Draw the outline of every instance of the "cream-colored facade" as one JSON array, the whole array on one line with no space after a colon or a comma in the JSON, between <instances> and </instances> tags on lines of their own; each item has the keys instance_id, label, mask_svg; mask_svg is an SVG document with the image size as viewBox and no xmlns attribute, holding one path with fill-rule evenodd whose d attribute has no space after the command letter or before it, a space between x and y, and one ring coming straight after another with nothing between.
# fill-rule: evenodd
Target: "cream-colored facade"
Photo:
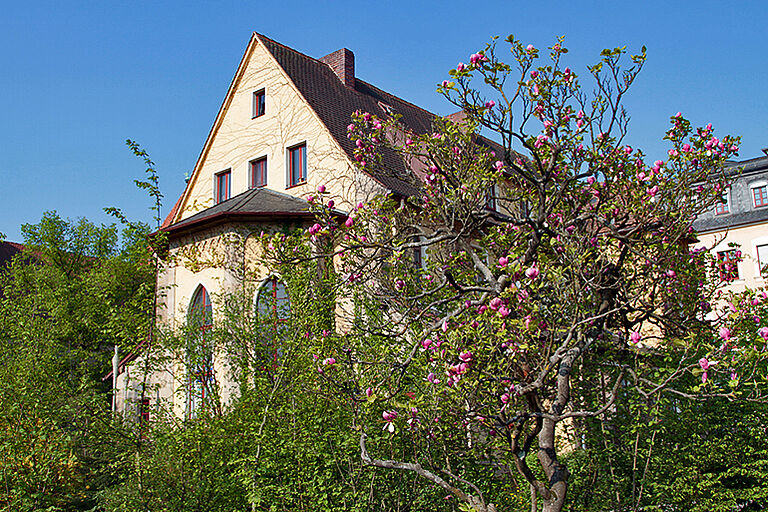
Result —
<instances>
[{"instance_id":1,"label":"cream-colored facade","mask_svg":"<svg viewBox=\"0 0 768 512\"><path fill-rule=\"evenodd\" d=\"M359 202L391 189L390 182L359 172L353 165L351 144L346 138L345 129L354 108L384 116L393 109L418 125L412 129L423 130L430 125L431 114L354 78L354 56L344 49L317 61L254 32L185 189L162 227L169 235L169 261L158 275L158 319L162 329L173 331L186 327L193 298L203 288L211 299L214 323L220 313L216 300L230 292L256 293L261 283L270 276L261 259L258 233L278 231L286 225L305 226L311 220L306 199L324 185L324 200L332 199L342 215ZM143 370L149 352L133 354L117 363L115 403L119 411L139 411L135 404L148 398L153 410L162 402L180 418L190 414L190 376L182 354L166 355L164 364L153 363L151 373ZM222 399L226 401L237 391L228 373L226 357L213 353L213 364ZM306 147L305 181L291 184L289 155L292 148ZM267 176L265 187L254 189L251 174L251 161L266 158ZM229 201L217 201L217 174L229 172ZM262 116L254 105L254 94L264 95Z\"/></svg>"}]
</instances>

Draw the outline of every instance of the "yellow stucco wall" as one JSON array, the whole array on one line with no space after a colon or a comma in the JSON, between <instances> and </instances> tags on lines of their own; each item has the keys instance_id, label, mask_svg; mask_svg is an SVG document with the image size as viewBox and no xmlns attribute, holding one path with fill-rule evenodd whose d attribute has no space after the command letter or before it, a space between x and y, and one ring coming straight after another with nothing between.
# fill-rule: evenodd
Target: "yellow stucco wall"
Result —
<instances>
[{"instance_id":1,"label":"yellow stucco wall","mask_svg":"<svg viewBox=\"0 0 768 512\"><path fill-rule=\"evenodd\" d=\"M705 247L715 255L719 252L730 250L730 243L737 243L741 251L743 260L738 264L739 278L729 284L728 289L737 292L742 292L747 287L754 289L766 286L766 278L760 275L757 253L757 245L768 245L768 225L763 224L754 225L734 228L726 231L721 231L699 234L699 241L695 247Z\"/></svg>"},{"instance_id":2,"label":"yellow stucco wall","mask_svg":"<svg viewBox=\"0 0 768 512\"><path fill-rule=\"evenodd\" d=\"M234 83L194 171L188 190L175 220L180 220L214 204L214 175L231 168L231 196L249 189L250 161L267 156L267 188L303 198L315 193L318 185L323 184L340 209L351 208L356 197L354 170L349 159L270 54L257 40L252 40ZM307 184L293 187L288 187L287 149L306 142L307 152ZM253 92L265 90L265 114L252 119Z\"/></svg>"}]
</instances>

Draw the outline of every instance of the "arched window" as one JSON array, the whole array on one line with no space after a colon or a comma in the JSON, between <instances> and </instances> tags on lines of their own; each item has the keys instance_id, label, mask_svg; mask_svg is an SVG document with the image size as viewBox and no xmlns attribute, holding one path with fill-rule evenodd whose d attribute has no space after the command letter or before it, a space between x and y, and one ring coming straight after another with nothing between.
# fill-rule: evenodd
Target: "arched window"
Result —
<instances>
[{"instance_id":1,"label":"arched window","mask_svg":"<svg viewBox=\"0 0 768 512\"><path fill-rule=\"evenodd\" d=\"M188 322L190 326L198 328L203 331L209 330L212 325L212 306L209 294L203 285L199 285L190 303L188 314Z\"/></svg>"},{"instance_id":2,"label":"arched window","mask_svg":"<svg viewBox=\"0 0 768 512\"><path fill-rule=\"evenodd\" d=\"M213 322L212 304L208 293L204 286L200 285L195 292L189 306L187 317L188 331L187 362L188 377L187 406L187 417L194 417L210 396L213 384L213 355L209 332L212 328Z\"/></svg>"},{"instance_id":3,"label":"arched window","mask_svg":"<svg viewBox=\"0 0 768 512\"><path fill-rule=\"evenodd\" d=\"M287 335L288 323L291 313L290 301L286 286L278 277L272 276L263 283L257 292L255 305L259 334L259 342L262 346L257 348L257 352L262 352L271 363L272 367L277 365L282 354L282 341Z\"/></svg>"}]
</instances>

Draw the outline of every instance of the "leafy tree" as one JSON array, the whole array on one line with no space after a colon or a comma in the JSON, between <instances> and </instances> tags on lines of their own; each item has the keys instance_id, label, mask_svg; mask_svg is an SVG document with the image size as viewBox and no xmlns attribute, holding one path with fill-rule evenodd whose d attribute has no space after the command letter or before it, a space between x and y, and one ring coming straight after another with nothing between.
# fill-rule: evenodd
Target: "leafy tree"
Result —
<instances>
[{"instance_id":1,"label":"leafy tree","mask_svg":"<svg viewBox=\"0 0 768 512\"><path fill-rule=\"evenodd\" d=\"M85 220L66 222L54 212L46 212L39 224L22 226L27 250L15 258L0 276L0 440L0 507L4 510L72 510L93 508L96 491L110 484L108 468L118 446L136 437L111 421L109 407L109 398L101 378L109 364L113 344L131 345L146 334L151 318L149 307L154 293L154 270L146 265L147 253L143 251L145 228L125 231L120 245L115 226L97 226Z\"/></svg>"},{"instance_id":2,"label":"leafy tree","mask_svg":"<svg viewBox=\"0 0 768 512\"><path fill-rule=\"evenodd\" d=\"M595 90L585 93L575 72L561 62L567 52L560 39L548 50L548 62L538 65L541 51L508 37L513 63L502 62L494 42L456 67L437 90L463 111L465 120L436 119L432 134L409 133L395 118L383 119L358 111L349 129L360 168L382 172L394 151L405 165L388 171L411 184L414 193L408 197L388 196L358 206L340 226L321 187L316 203L319 220L305 234L314 252L298 257L288 249L273 256L284 261L333 260L339 273L339 309L348 311L337 346L320 355L320 368L330 390L353 407L363 461L370 465L414 472L462 502L464 509L489 512L508 506L478 475L517 473L530 488L532 507L552 512L564 509L571 474L562 456L577 446L586 420L610 417L630 391L645 400L658 401L661 394L760 397L767 372L753 324L742 332L756 347L748 353L729 352L733 366L751 367L748 380L725 382L711 360L713 352L724 350L712 325L702 319L716 307L717 272L704 252L687 249L694 236L691 224L698 214L713 206L723 190L722 163L737 150L738 138L715 136L711 126L694 130L680 113L670 118L668 159L647 163L645 153L626 144L629 117L621 102L645 62L645 49L624 68L625 49L604 50L599 63L587 69ZM380 443L367 442L383 428L394 437L409 437L415 450L409 457L377 458ZM500 146L479 135L482 131L501 141Z\"/></svg>"}]
</instances>

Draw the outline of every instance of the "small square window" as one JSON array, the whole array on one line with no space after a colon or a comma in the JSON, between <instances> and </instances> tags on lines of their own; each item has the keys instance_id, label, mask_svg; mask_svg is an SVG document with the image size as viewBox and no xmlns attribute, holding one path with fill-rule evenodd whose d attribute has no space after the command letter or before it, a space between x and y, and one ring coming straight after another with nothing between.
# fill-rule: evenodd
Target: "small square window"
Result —
<instances>
[{"instance_id":1,"label":"small square window","mask_svg":"<svg viewBox=\"0 0 768 512\"><path fill-rule=\"evenodd\" d=\"M230 198L231 186L231 171L227 170L215 175L215 203L218 204Z\"/></svg>"},{"instance_id":2,"label":"small square window","mask_svg":"<svg viewBox=\"0 0 768 512\"><path fill-rule=\"evenodd\" d=\"M267 186L267 160L266 156L261 158L257 159L250 162L250 188L256 188Z\"/></svg>"},{"instance_id":3,"label":"small square window","mask_svg":"<svg viewBox=\"0 0 768 512\"><path fill-rule=\"evenodd\" d=\"M752 188L753 199L753 203L755 207L768 206L768 185L762 185L764 186L756 187Z\"/></svg>"},{"instance_id":4,"label":"small square window","mask_svg":"<svg viewBox=\"0 0 768 512\"><path fill-rule=\"evenodd\" d=\"M253 93L252 118L256 118L264 115L265 111L265 91L266 90L262 89Z\"/></svg>"},{"instance_id":5,"label":"small square window","mask_svg":"<svg viewBox=\"0 0 768 512\"><path fill-rule=\"evenodd\" d=\"M738 264L740 258L736 249L726 251L718 252L716 257L719 261L719 271L721 279L728 281L736 280L740 278Z\"/></svg>"},{"instance_id":6,"label":"small square window","mask_svg":"<svg viewBox=\"0 0 768 512\"><path fill-rule=\"evenodd\" d=\"M289 187L305 183L307 179L306 160L306 142L299 145L288 149L288 161Z\"/></svg>"}]
</instances>

